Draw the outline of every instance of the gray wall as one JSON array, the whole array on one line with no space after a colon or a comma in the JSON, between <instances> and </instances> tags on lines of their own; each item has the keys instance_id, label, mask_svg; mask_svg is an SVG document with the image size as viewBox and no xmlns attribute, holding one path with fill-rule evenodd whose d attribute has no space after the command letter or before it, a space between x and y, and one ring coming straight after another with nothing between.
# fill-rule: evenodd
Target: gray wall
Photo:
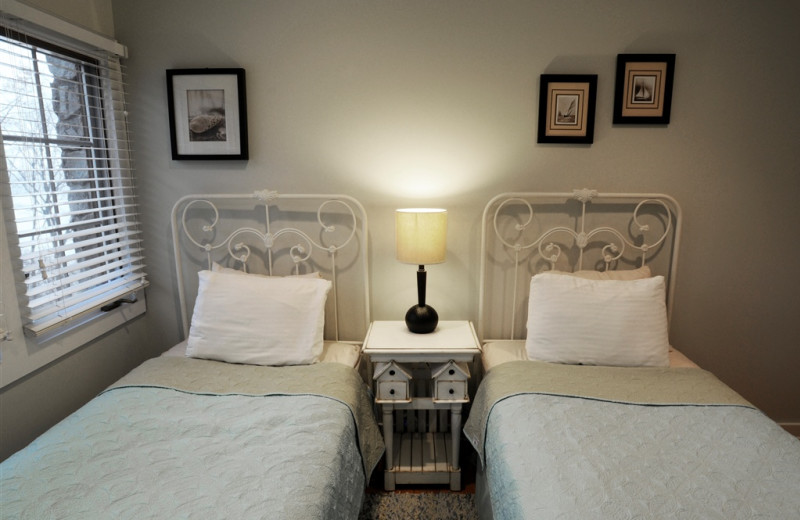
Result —
<instances>
[{"instance_id":1,"label":"gray wall","mask_svg":"<svg viewBox=\"0 0 800 520\"><path fill-rule=\"evenodd\" d=\"M349 193L364 202L370 218L373 319L399 319L415 298L414 268L394 261L393 209L409 205L441 205L451 212L448 262L428 268L428 298L443 319L477 319L479 223L483 206L495 193L512 190L563 191L586 186L603 191L665 192L677 198L684 208L685 225L671 340L679 348L782 423L800 423L798 289L800 247L791 232L800 222L800 156L795 142L800 134L800 68L800 4L792 1L697 0L619 1L432 1L112 0L113 20L117 39L129 47L130 116L151 283L144 329L116 335L106 351L92 347L1 394L3 423L31 414L52 421L67 413L74 403L49 405L52 392L76 394L72 401L84 400L109 374L98 370L100 363L113 363L118 371L177 342L178 334L168 214L174 201L187 193L251 190L264 187L281 191ZM247 162L171 161L164 70L191 67L242 67L246 69L251 157ZM611 125L616 54L667 51L677 54L672 120L667 127ZM595 138L593 146L536 145L538 82L540 73L599 74ZM15 430L17 439L35 435L37 428Z\"/></svg>"},{"instance_id":2,"label":"gray wall","mask_svg":"<svg viewBox=\"0 0 800 520\"><path fill-rule=\"evenodd\" d=\"M149 321L155 342L163 349L176 340L167 217L173 200L189 192L269 189L351 193L364 203L370 217L373 319L399 319L414 299L414 269L394 260L393 209L408 204L445 206L451 213L448 261L430 268L428 299L444 319L477 318L478 226L482 208L493 194L508 190L562 191L586 186L605 191L654 191L672 194L683 205L686 226L680 262L672 342L779 421L800 422L800 356L798 244L790 232L800 221L800 172L796 140L800 134L800 30L800 3L788 1L472 1L320 1L113 0L117 37L130 48L131 115L151 277ZM169 152L165 68L244 67L247 73L251 159L246 162L171 161ZM635 52L675 52L677 61L671 124L665 127L612 126L615 55ZM536 145L538 80L541 73L591 73L599 75L595 139L592 146Z\"/></svg>"}]
</instances>

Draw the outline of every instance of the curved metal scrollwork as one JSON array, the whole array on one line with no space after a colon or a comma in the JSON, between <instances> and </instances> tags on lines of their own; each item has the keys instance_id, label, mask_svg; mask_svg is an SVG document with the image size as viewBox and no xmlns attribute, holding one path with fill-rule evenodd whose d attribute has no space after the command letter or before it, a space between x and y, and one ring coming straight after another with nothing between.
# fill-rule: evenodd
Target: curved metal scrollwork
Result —
<instances>
[{"instance_id":1,"label":"curved metal scrollwork","mask_svg":"<svg viewBox=\"0 0 800 520\"><path fill-rule=\"evenodd\" d=\"M485 207L483 224L479 318L479 330L484 333L484 312L491 308L496 310L499 306L486 304L485 299L490 297L487 285L488 265L493 265L493 283L510 275L509 285L511 292L503 296L511 305L502 304L498 308L514 310L506 315L502 310L498 316L509 318L511 340L516 332L516 319L524 314L520 309L525 300L521 294L530 275L526 268L530 259L523 258L525 250L538 251L538 258L554 270L563 263L563 257L571 251L576 252L578 257L569 261L571 270L579 270L589 268L614 269L623 258L631 258L631 250L643 266L652 258L647 257L669 240L667 263L669 280L668 296L674 286L675 261L680 231L680 208L675 200L663 194L647 194L603 193L590 189L580 189L565 193L507 193L496 196ZM626 210L613 210L612 215L616 222L588 229L587 209L592 205L623 204ZM563 214L571 221L569 225L558 225L554 214L540 220L537 214L540 206L551 207L564 204ZM511 269L500 263L494 264L491 257L502 249L511 257ZM599 252L600 260L597 266L584 267L584 257L590 250ZM647 223L646 214L663 221L663 232L654 232ZM540 221L549 220L557 225L535 233L531 229ZM580 213L574 217L568 205L576 200L580 205ZM627 227L615 223L627 214ZM505 217L511 217L515 224L507 225L501 221ZM490 246L486 237L493 235ZM671 307L670 296L667 306Z\"/></svg>"},{"instance_id":2,"label":"curved metal scrollwork","mask_svg":"<svg viewBox=\"0 0 800 520\"><path fill-rule=\"evenodd\" d=\"M643 262L648 251L660 245L669 235L672 217L670 209L663 201L655 199L646 199L639 202L633 211L632 220L639 232L645 233L650 230L648 225L641 223L640 218L641 209L648 204L660 205L666 213L666 222L664 231L655 241L636 244L617 229L605 225L586 231L585 226L585 217L586 207L599 193L595 190L582 189L573 191L573 197L583 205L578 231L561 225L544 231L539 236L523 242L524 232L533 221L535 211L529 201L518 197L511 197L504 200L496 207L493 218L493 228L497 238L504 246L517 253L537 246L540 255L554 269L562 253L562 248L555 242L550 239L555 235L563 234L571 237L580 252L578 267L582 267L583 252L593 239L602 234L610 234L620 242L608 241L602 248L602 256L607 269L614 262L623 257L628 246L643 253ZM525 221L514 226L514 230L519 232L520 240L512 241L503 235L498 226L498 219L504 207L511 204L521 204L525 206L527 215L520 215Z\"/></svg>"},{"instance_id":3,"label":"curved metal scrollwork","mask_svg":"<svg viewBox=\"0 0 800 520\"><path fill-rule=\"evenodd\" d=\"M296 266L310 259L315 248L334 254L348 245L355 235L357 227L357 217L352 207L342 200L333 199L322 201L317 210L317 221L323 233L332 233L336 231L336 226L326 222L326 209L333 205L338 205L344 208L352 220L350 232L340 243L327 245L316 241L304 231L294 227L287 227L273 233L270 229L269 216L267 212L267 232L250 227L240 227L216 243L204 242L193 235L186 223L188 212L197 205L206 205L214 217L200 228L205 233L211 233L217 228L219 221L219 211L214 203L206 199L196 199L187 203L182 213L181 222L183 232L190 242L209 255L209 269L211 265L211 252L221 248L226 248L231 257L242 263L245 272L251 249L244 240L238 240L244 235L251 235L268 250L272 249L277 239L290 235L295 236L299 242L289 247L289 255ZM255 192L253 197L266 204L278 197L277 192L264 190Z\"/></svg>"},{"instance_id":4,"label":"curved metal scrollwork","mask_svg":"<svg viewBox=\"0 0 800 520\"><path fill-rule=\"evenodd\" d=\"M327 249L330 253L334 253L348 245L355 235L357 225L356 216L351 207L343 201L337 199L333 199L322 202L317 211L317 219L324 232L331 233L335 231L336 227L325 223L323 217L323 209L329 205L340 204L348 211L352 218L352 224L350 233L344 241L338 245L330 245L326 247L321 244L317 244L312 241L314 245L322 249Z\"/></svg>"},{"instance_id":5,"label":"curved metal scrollwork","mask_svg":"<svg viewBox=\"0 0 800 520\"><path fill-rule=\"evenodd\" d=\"M502 208L512 203L522 204L526 206L528 211L527 219L524 223L515 225L515 230L519 232L521 236L523 232L533 220L534 212L530 203L524 199L515 197L507 199L500 203L495 212L493 220L494 231L498 239L507 247L516 251L520 251L533 246L536 242L526 245L520 244L519 242L512 244L507 241L503 236L498 227L497 220Z\"/></svg>"}]
</instances>

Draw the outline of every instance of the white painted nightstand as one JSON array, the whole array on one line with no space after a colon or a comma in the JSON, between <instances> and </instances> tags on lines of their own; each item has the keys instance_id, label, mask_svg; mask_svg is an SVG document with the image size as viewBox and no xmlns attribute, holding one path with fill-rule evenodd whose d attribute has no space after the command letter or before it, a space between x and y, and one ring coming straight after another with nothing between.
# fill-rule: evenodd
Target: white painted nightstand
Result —
<instances>
[{"instance_id":1,"label":"white painted nightstand","mask_svg":"<svg viewBox=\"0 0 800 520\"><path fill-rule=\"evenodd\" d=\"M459 490L461 486L461 470L459 462L462 405L469 401L468 391L469 365L480 352L479 343L472 324L467 321L440 321L436 330L428 334L415 334L410 332L403 321L375 321L371 325L364 343L363 353L368 355L373 365L372 377L375 381L376 402L382 407L384 440L386 445L386 469L384 473L384 488L392 491L396 484L449 484L451 490Z\"/></svg>"}]
</instances>

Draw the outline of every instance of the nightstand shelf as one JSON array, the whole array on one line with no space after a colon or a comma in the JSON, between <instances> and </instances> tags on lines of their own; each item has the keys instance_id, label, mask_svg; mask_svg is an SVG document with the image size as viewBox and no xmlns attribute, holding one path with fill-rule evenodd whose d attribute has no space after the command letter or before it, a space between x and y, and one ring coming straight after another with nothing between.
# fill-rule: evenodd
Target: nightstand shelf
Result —
<instances>
[{"instance_id":1,"label":"nightstand shelf","mask_svg":"<svg viewBox=\"0 0 800 520\"><path fill-rule=\"evenodd\" d=\"M388 490L395 489L395 484L448 484L453 491L461 488L461 472L459 460L462 404L469 402L467 383L470 375L469 365L480 352L478 341L471 323L467 321L441 321L437 330L429 334L416 334L409 332L403 321L378 321L372 323L364 344L364 354L368 355L374 367L373 377L376 388L376 403L382 407L383 430L386 447L386 469L384 473L384 487Z\"/></svg>"},{"instance_id":2,"label":"nightstand shelf","mask_svg":"<svg viewBox=\"0 0 800 520\"><path fill-rule=\"evenodd\" d=\"M454 466L452 437L451 433L429 433L395 433L393 441L394 450L392 467L396 469L391 473L395 484L450 484L453 477L452 469ZM460 488L460 477L457 487Z\"/></svg>"}]
</instances>

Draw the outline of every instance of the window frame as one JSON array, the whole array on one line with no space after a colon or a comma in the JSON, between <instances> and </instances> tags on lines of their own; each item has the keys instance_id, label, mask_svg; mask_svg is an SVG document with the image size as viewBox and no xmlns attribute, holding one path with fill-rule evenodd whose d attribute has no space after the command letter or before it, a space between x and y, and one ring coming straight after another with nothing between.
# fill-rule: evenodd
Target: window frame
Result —
<instances>
[{"instance_id":1,"label":"window frame","mask_svg":"<svg viewBox=\"0 0 800 520\"><path fill-rule=\"evenodd\" d=\"M5 215L0 234L0 312L3 328L9 331L8 338L0 338L0 388L123 325L146 312L144 288L147 284L142 267L141 285L127 291L129 303L105 310L100 309L120 296L96 302L91 309L77 314L54 326L32 335L25 328L22 317L27 310L24 296L19 293L19 283L24 276L21 270L20 250L15 244L17 231L13 222L14 209L10 204L11 199L10 186L5 185L0 200L0 211ZM126 112L109 106L125 105L124 92L114 93L103 82L113 80L98 74L96 82L88 81L100 100L99 106L83 103L84 123L88 129L86 137L76 138L93 173L90 177L92 200L99 198L95 194L102 190L116 192L108 202L114 207L121 200L135 199L126 122L124 118ZM24 32L10 26L0 12L0 35L18 40L31 47L30 61L37 64L39 48L92 63L98 69L121 74L121 65L116 56L110 58L107 52L80 45L65 46L58 36L26 28ZM135 208L123 208L115 218L124 222L123 226L140 226ZM0 167L4 185L9 179L9 173L6 169L6 139L0 130ZM42 147L61 142L60 136L44 133L38 140ZM99 157L95 150L102 149L109 140L122 145L113 150L109 146ZM89 94L85 87L87 71L82 67L80 73L82 80L84 97ZM110 135L98 136L91 121L102 122L98 127ZM92 208L93 214L104 213L103 207ZM41 123L46 130L48 122L43 117ZM46 168L52 179L53 168ZM67 140L70 146L76 144L71 140ZM37 80L37 89L43 86ZM52 154L45 154L51 160ZM127 167L120 166L127 161ZM98 138L102 140L98 148Z\"/></svg>"}]
</instances>

